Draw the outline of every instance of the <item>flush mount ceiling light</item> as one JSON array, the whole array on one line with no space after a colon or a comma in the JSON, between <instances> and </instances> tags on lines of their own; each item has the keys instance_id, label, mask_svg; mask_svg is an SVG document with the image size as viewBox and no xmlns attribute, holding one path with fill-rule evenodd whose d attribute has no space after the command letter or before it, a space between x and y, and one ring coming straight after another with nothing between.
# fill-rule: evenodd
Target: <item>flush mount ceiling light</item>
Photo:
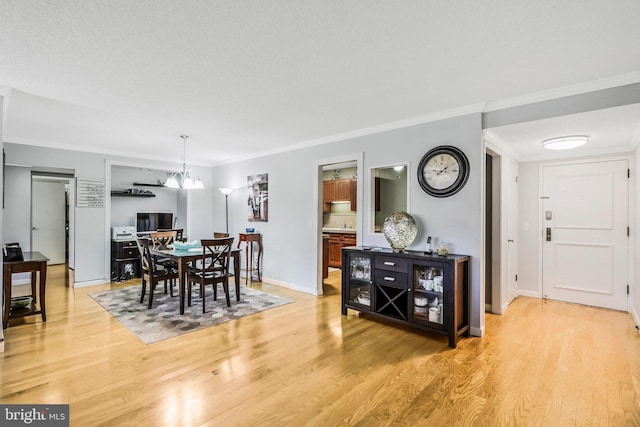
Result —
<instances>
[{"instance_id":1,"label":"flush mount ceiling light","mask_svg":"<svg viewBox=\"0 0 640 427\"><path fill-rule=\"evenodd\" d=\"M547 149L554 150L563 150L576 148L581 146L585 144L589 140L589 136L585 135L573 135L567 136L557 137L545 140L542 143L543 147Z\"/></svg>"},{"instance_id":2,"label":"flush mount ceiling light","mask_svg":"<svg viewBox=\"0 0 640 427\"><path fill-rule=\"evenodd\" d=\"M189 137L186 135L180 135L183 141L183 167L181 172L173 172L169 178L165 181L164 186L172 188L195 189L204 189L204 186L202 182L199 178L195 181L190 177L190 173L186 168L186 139Z\"/></svg>"}]
</instances>

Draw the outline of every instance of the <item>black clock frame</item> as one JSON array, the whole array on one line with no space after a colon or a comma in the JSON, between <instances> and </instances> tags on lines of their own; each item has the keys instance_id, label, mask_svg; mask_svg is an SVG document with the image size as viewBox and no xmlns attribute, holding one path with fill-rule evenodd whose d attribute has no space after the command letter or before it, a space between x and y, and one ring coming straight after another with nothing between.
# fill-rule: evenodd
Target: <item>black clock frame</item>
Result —
<instances>
[{"instance_id":1,"label":"black clock frame","mask_svg":"<svg viewBox=\"0 0 640 427\"><path fill-rule=\"evenodd\" d=\"M445 145L433 148L425 154L419 163L417 173L418 181L422 189L428 194L434 197L442 198L451 196L459 192L466 183L469 177L469 172L470 168L468 159L462 151L456 147ZM429 160L433 157L440 154L447 154L452 156L457 162L459 166L460 172L457 178L452 185L443 189L437 189L430 186L424 177L424 170Z\"/></svg>"}]
</instances>

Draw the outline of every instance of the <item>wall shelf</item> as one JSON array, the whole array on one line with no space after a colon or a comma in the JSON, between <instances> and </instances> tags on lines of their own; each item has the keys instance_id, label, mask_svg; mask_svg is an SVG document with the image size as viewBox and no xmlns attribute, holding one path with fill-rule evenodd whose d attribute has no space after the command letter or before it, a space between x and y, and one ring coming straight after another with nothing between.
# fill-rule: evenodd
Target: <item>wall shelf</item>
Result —
<instances>
[{"instance_id":1,"label":"wall shelf","mask_svg":"<svg viewBox=\"0 0 640 427\"><path fill-rule=\"evenodd\" d=\"M135 186L139 186L156 187L166 187L162 184L158 183L150 183L134 182L133 185Z\"/></svg>"},{"instance_id":2,"label":"wall shelf","mask_svg":"<svg viewBox=\"0 0 640 427\"><path fill-rule=\"evenodd\" d=\"M111 196L114 197L145 197L149 198L150 197L156 197L156 195L151 193L152 194L148 193L136 194L132 193L123 191L111 191Z\"/></svg>"}]
</instances>

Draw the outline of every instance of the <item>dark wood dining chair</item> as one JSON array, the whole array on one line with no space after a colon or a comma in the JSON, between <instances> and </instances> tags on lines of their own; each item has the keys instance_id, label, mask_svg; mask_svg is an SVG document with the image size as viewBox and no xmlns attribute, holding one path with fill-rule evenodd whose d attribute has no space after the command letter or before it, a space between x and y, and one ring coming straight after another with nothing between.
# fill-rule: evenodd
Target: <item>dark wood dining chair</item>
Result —
<instances>
[{"instance_id":1,"label":"dark wood dining chair","mask_svg":"<svg viewBox=\"0 0 640 427\"><path fill-rule=\"evenodd\" d=\"M202 256L189 270L187 275L188 293L188 305L191 305L192 284L200 284L200 295L202 299L202 306L203 314L205 311L205 285L213 284L213 293L214 301L217 301L217 285L222 283L226 298L227 307L230 307L229 282L230 258L234 237L229 238L209 239L202 239L201 243L203 250Z\"/></svg>"},{"instance_id":2,"label":"dark wood dining chair","mask_svg":"<svg viewBox=\"0 0 640 427\"><path fill-rule=\"evenodd\" d=\"M157 230L149 233L149 236L154 247L157 247L165 250L168 245L172 244L177 238L177 230L169 230L163 231ZM166 269L169 269L177 272L178 268L178 264L174 261L168 258L155 255L153 257L155 260L156 264L160 265ZM167 282L164 287L165 295L167 292ZM170 292L174 292L172 288Z\"/></svg>"},{"instance_id":3,"label":"dark wood dining chair","mask_svg":"<svg viewBox=\"0 0 640 427\"><path fill-rule=\"evenodd\" d=\"M168 282L171 290L171 295L173 298L173 286L179 276L177 270L166 268L162 265L157 263L155 259L151 254L149 247L151 240L146 238L138 238L137 243L141 258L142 288L140 303L143 303L146 292L147 283L149 283L149 295L148 308L152 308L154 290L159 282L164 282L165 286L165 294Z\"/></svg>"}]
</instances>

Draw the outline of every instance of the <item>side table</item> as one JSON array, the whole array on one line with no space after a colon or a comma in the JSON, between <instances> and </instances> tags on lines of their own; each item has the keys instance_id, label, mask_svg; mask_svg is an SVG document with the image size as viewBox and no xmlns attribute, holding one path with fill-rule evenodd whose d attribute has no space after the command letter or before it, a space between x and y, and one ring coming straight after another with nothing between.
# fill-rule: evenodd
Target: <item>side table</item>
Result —
<instances>
[{"instance_id":1,"label":"side table","mask_svg":"<svg viewBox=\"0 0 640 427\"><path fill-rule=\"evenodd\" d=\"M257 272L257 281L261 281L261 268L263 249L261 235L260 233L239 233L238 247L239 249L243 242L246 244L245 249L245 286L248 282L250 276L253 282L253 272ZM254 266L254 243L256 243L258 248L257 251L257 256L255 260L255 269Z\"/></svg>"},{"instance_id":2,"label":"side table","mask_svg":"<svg viewBox=\"0 0 640 427\"><path fill-rule=\"evenodd\" d=\"M30 315L41 314L42 321L46 323L45 298L46 272L48 259L41 252L24 252L24 261L3 262L3 283L4 301L3 328L7 328L9 320L13 318L18 318ZM12 274L30 272L31 274L31 295L33 298L33 302L26 307L17 309L11 309ZM39 309L36 304L37 300L36 289L36 274L39 273Z\"/></svg>"}]
</instances>

